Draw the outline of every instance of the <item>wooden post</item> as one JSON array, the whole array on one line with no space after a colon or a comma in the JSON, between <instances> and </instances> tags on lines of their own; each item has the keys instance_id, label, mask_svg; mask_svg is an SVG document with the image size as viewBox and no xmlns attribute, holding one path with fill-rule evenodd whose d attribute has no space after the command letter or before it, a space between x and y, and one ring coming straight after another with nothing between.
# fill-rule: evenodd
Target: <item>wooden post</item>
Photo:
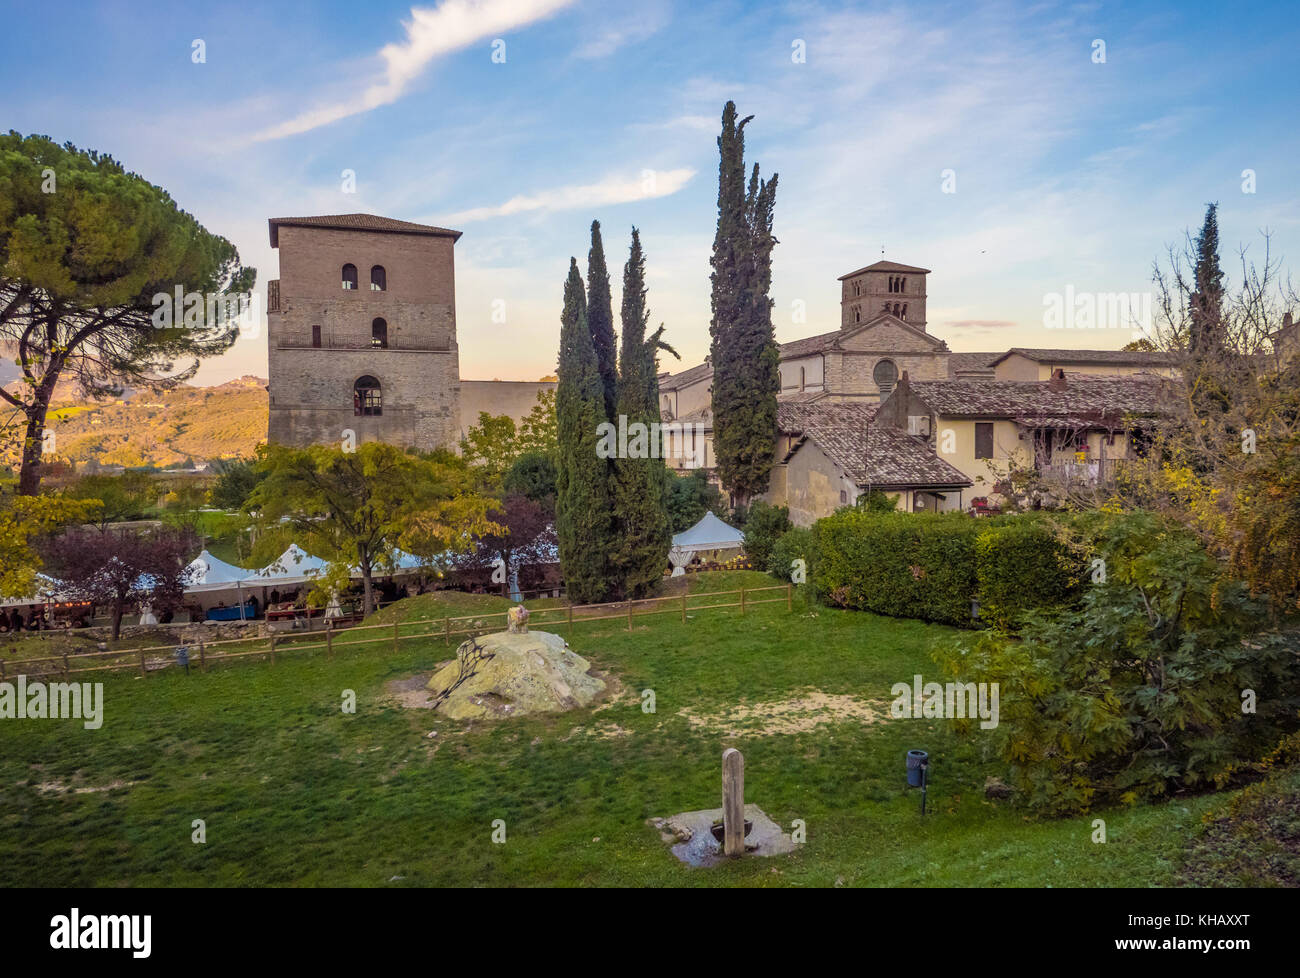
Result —
<instances>
[{"instance_id":1,"label":"wooden post","mask_svg":"<svg viewBox=\"0 0 1300 978\"><path fill-rule=\"evenodd\" d=\"M792 599L793 583L788 581L787 586L787 612L792 612Z\"/></svg>"},{"instance_id":2,"label":"wooden post","mask_svg":"<svg viewBox=\"0 0 1300 978\"><path fill-rule=\"evenodd\" d=\"M62 656L63 660L64 672L65 679L70 676L70 671L68 657L68 655L65 651Z\"/></svg>"},{"instance_id":3,"label":"wooden post","mask_svg":"<svg viewBox=\"0 0 1300 978\"><path fill-rule=\"evenodd\" d=\"M629 597L628 602L628 630L632 632L633 626L633 602Z\"/></svg>"},{"instance_id":4,"label":"wooden post","mask_svg":"<svg viewBox=\"0 0 1300 978\"><path fill-rule=\"evenodd\" d=\"M570 632L572 636L574 626L573 609L572 602L568 607L568 623Z\"/></svg>"},{"instance_id":5,"label":"wooden post","mask_svg":"<svg viewBox=\"0 0 1300 978\"><path fill-rule=\"evenodd\" d=\"M722 775L723 797L724 853L728 857L742 856L745 850L744 815L744 762L742 753L734 748L728 748L722 753L723 771Z\"/></svg>"},{"instance_id":6,"label":"wooden post","mask_svg":"<svg viewBox=\"0 0 1300 978\"><path fill-rule=\"evenodd\" d=\"M275 648L276 650L276 636L273 631L270 636L270 660L273 665L276 661Z\"/></svg>"},{"instance_id":7,"label":"wooden post","mask_svg":"<svg viewBox=\"0 0 1300 978\"><path fill-rule=\"evenodd\" d=\"M206 673L205 644L201 638L199 644L199 652L201 673Z\"/></svg>"},{"instance_id":8,"label":"wooden post","mask_svg":"<svg viewBox=\"0 0 1300 978\"><path fill-rule=\"evenodd\" d=\"M332 658L332 652L333 626L332 620L326 623L326 636L327 658Z\"/></svg>"},{"instance_id":9,"label":"wooden post","mask_svg":"<svg viewBox=\"0 0 1300 978\"><path fill-rule=\"evenodd\" d=\"M745 613L745 589L743 585L740 589L740 613L743 617Z\"/></svg>"},{"instance_id":10,"label":"wooden post","mask_svg":"<svg viewBox=\"0 0 1300 978\"><path fill-rule=\"evenodd\" d=\"M147 672L145 666L144 650L142 648L139 652L139 665L142 678L143 677L147 677Z\"/></svg>"},{"instance_id":11,"label":"wooden post","mask_svg":"<svg viewBox=\"0 0 1300 978\"><path fill-rule=\"evenodd\" d=\"M398 652L399 642L399 622L395 619L393 627L393 650L395 654Z\"/></svg>"},{"instance_id":12,"label":"wooden post","mask_svg":"<svg viewBox=\"0 0 1300 978\"><path fill-rule=\"evenodd\" d=\"M687 593L683 592L682 596L681 617L682 624L685 624L687 619Z\"/></svg>"},{"instance_id":13,"label":"wooden post","mask_svg":"<svg viewBox=\"0 0 1300 978\"><path fill-rule=\"evenodd\" d=\"M445 630L445 642L448 647L450 646L451 629L450 628L450 618L446 616L444 620Z\"/></svg>"}]
</instances>

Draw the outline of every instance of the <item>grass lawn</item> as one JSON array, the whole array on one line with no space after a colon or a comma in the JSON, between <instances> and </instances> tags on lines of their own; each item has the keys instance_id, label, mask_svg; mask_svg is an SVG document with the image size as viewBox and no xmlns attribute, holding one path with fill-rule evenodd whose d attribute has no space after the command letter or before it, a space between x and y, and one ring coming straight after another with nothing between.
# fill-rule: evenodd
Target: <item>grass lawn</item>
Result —
<instances>
[{"instance_id":1,"label":"grass lawn","mask_svg":"<svg viewBox=\"0 0 1300 978\"><path fill-rule=\"evenodd\" d=\"M328 659L319 653L282 654L276 664L248 659L215 665L209 672L105 675L105 724L86 731L78 721L5 721L0 728L0 884L112 886L143 885L661 885L1140 886L1176 883L1183 849L1222 794L1062 821L1036 821L984 795L985 778L1001 768L942 721L888 719L889 687L916 674L940 679L926 651L948 628L807 606L796 596L793 614L782 603L695 613L682 625L676 612L638 619L632 632L620 621L578 622L571 644L625 687L618 701L565 715L466 725L396 704L386 687L452 657L440 639L349 648ZM808 841L788 857L744 859L706 871L680 864L645 819L720 805L720 753L728 745L744 750L747 798L788 829L793 819L805 820ZM778 734L709 719L737 706L789 701L810 690L876 702L882 721L845 720ZM484 613L506 607L498 597L459 595L417 597L377 619ZM915 746L931 753L930 815L918 816L919 794L904 789L904 753ZM692 589L771 585L764 574L739 572L690 578ZM1106 819L1107 844L1091 842L1095 817ZM642 713L640 691L654 689L657 713ZM194 819L206 821L206 844L191 843ZM341 712L343 691L356 692L356 715ZM506 821L506 844L491 842L495 819Z\"/></svg>"}]
</instances>

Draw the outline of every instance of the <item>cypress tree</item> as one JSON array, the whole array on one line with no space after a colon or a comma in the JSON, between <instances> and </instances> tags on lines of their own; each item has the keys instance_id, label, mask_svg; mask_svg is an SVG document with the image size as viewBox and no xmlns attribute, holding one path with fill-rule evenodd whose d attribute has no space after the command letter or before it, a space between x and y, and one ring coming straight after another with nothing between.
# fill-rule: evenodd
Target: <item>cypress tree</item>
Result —
<instances>
[{"instance_id":1,"label":"cypress tree","mask_svg":"<svg viewBox=\"0 0 1300 978\"><path fill-rule=\"evenodd\" d=\"M638 230L633 227L630 257L624 269L621 321L622 330L616 415L627 418L629 450L615 459L613 489L616 520L616 549L613 554L614 571L625 597L642 597L662 576L671 544L671 528L667 508L670 477L662 456L661 445L649 440L641 447L630 433L638 431L632 425L641 424L651 433L660 422L657 354L661 348L678 355L662 341L663 326L649 337L645 336L649 314L646 306L645 261ZM647 448L633 457L632 447Z\"/></svg>"},{"instance_id":2,"label":"cypress tree","mask_svg":"<svg viewBox=\"0 0 1300 978\"><path fill-rule=\"evenodd\" d=\"M616 422L617 380L617 351L613 320L611 289L599 222L593 221L591 227L591 245L588 258L587 297L587 317L603 389L606 419Z\"/></svg>"},{"instance_id":3,"label":"cypress tree","mask_svg":"<svg viewBox=\"0 0 1300 978\"><path fill-rule=\"evenodd\" d=\"M720 155L717 229L713 248L711 345L714 446L720 478L731 494L733 505L741 507L768 488L775 447L779 352L772 327L770 289L773 215L777 176L766 182L759 179L759 167L755 163L747 190L745 183L744 128L752 116L737 122L735 104L729 101L724 108L719 146Z\"/></svg>"},{"instance_id":4,"label":"cypress tree","mask_svg":"<svg viewBox=\"0 0 1300 978\"><path fill-rule=\"evenodd\" d=\"M1217 204L1212 203L1208 205L1202 229L1196 241L1196 262L1194 270L1194 290L1190 298L1189 347L1194 358L1201 358L1221 348L1223 343L1222 306L1224 296L1223 273L1220 267L1218 249Z\"/></svg>"},{"instance_id":5,"label":"cypress tree","mask_svg":"<svg viewBox=\"0 0 1300 978\"><path fill-rule=\"evenodd\" d=\"M603 388L588 323L583 284L576 260L572 259L565 286L556 394L557 433L558 437L556 523L562 569L570 598L581 603L603 601L609 590L608 556L613 545L608 462L597 454L598 428L606 419Z\"/></svg>"}]
</instances>

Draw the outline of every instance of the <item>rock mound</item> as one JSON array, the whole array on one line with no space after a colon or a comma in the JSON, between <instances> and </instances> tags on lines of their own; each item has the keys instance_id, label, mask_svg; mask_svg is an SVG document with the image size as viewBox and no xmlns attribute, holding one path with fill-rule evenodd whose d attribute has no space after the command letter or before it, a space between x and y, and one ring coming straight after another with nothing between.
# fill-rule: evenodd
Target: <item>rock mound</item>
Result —
<instances>
[{"instance_id":1,"label":"rock mound","mask_svg":"<svg viewBox=\"0 0 1300 978\"><path fill-rule=\"evenodd\" d=\"M519 633L499 633L468 640L457 649L457 658L435 673L426 686L436 698L438 712L455 719L493 718L543 712L562 712L587 706L607 687L604 681L588 674L591 662L574 652L560 636L542 630Z\"/></svg>"}]
</instances>

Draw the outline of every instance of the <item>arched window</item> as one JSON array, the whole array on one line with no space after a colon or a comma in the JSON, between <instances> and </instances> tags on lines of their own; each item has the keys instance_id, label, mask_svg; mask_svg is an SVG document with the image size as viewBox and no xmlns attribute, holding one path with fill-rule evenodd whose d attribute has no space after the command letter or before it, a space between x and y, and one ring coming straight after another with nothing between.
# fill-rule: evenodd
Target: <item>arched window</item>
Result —
<instances>
[{"instance_id":1,"label":"arched window","mask_svg":"<svg viewBox=\"0 0 1300 978\"><path fill-rule=\"evenodd\" d=\"M372 347L377 348L388 348L388 338L387 325L385 320L381 318L375 318L372 323Z\"/></svg>"},{"instance_id":2,"label":"arched window","mask_svg":"<svg viewBox=\"0 0 1300 978\"><path fill-rule=\"evenodd\" d=\"M379 265L374 265L371 270L371 282L370 287L372 291L386 291L386 273L384 267Z\"/></svg>"},{"instance_id":3,"label":"arched window","mask_svg":"<svg viewBox=\"0 0 1300 978\"><path fill-rule=\"evenodd\" d=\"M908 306L905 302L902 307L902 311L900 317L902 319L905 321L907 317L907 310Z\"/></svg>"},{"instance_id":4,"label":"arched window","mask_svg":"<svg viewBox=\"0 0 1300 978\"><path fill-rule=\"evenodd\" d=\"M893 390L898 378L898 370L893 361L886 359L879 360L873 370L873 379L880 392L882 398L888 395Z\"/></svg>"},{"instance_id":5,"label":"arched window","mask_svg":"<svg viewBox=\"0 0 1300 978\"><path fill-rule=\"evenodd\" d=\"M855 323L860 322L861 318L861 306L853 306L853 318Z\"/></svg>"},{"instance_id":6,"label":"arched window","mask_svg":"<svg viewBox=\"0 0 1300 978\"><path fill-rule=\"evenodd\" d=\"M379 381L371 375L365 375L355 381L353 389L354 415L359 416L382 416L382 393Z\"/></svg>"},{"instance_id":7,"label":"arched window","mask_svg":"<svg viewBox=\"0 0 1300 978\"><path fill-rule=\"evenodd\" d=\"M905 292L905 284L906 280L905 277L900 277L899 282L899 286L898 290L900 293Z\"/></svg>"},{"instance_id":8,"label":"arched window","mask_svg":"<svg viewBox=\"0 0 1300 978\"><path fill-rule=\"evenodd\" d=\"M311 344L313 348L321 348L321 326L315 323L311 328L312 332L311 337Z\"/></svg>"},{"instance_id":9,"label":"arched window","mask_svg":"<svg viewBox=\"0 0 1300 978\"><path fill-rule=\"evenodd\" d=\"M344 290L356 290L358 286L358 273L355 265L349 263L342 266L342 286Z\"/></svg>"}]
</instances>

